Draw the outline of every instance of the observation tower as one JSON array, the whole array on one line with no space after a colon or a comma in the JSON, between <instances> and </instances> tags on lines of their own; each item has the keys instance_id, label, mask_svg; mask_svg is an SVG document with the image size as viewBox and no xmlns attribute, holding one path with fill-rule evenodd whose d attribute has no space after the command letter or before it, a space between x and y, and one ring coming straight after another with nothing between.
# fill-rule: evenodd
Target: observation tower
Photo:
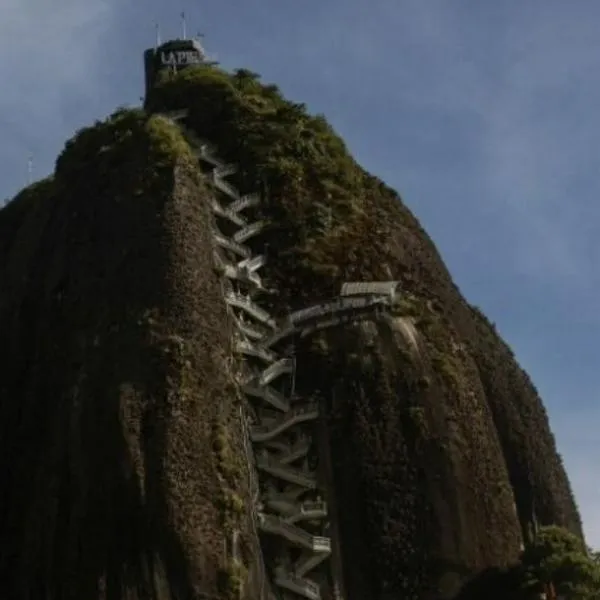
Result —
<instances>
[{"instance_id":1,"label":"observation tower","mask_svg":"<svg viewBox=\"0 0 600 600\"><path fill-rule=\"evenodd\" d=\"M146 50L144 54L145 76L145 89L146 95L153 86L159 73L163 71L177 72L190 66L205 65L217 65L216 61L210 60L201 42L202 34L198 33L194 38L187 38L184 13L182 13L182 37L161 43L159 28L156 25L156 39L155 46Z\"/></svg>"}]
</instances>

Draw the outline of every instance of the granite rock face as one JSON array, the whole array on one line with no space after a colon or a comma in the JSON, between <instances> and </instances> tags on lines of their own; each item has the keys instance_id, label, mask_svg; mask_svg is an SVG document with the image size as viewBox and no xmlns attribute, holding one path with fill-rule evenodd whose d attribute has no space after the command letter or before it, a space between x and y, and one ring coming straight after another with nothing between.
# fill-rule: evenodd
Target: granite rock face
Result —
<instances>
[{"instance_id":1,"label":"granite rock face","mask_svg":"<svg viewBox=\"0 0 600 600\"><path fill-rule=\"evenodd\" d=\"M3 598L99 598L160 599L223 596L224 552L234 518L246 536L247 514L229 514L227 501L235 494L245 498L247 475L239 442L239 396L228 371L229 335L218 277L213 273L207 192L192 161L173 156L173 162L147 148L157 141L135 116L109 128L111 134L130 129L133 147L121 148L121 141L97 159L73 164L81 149L81 140L58 161L56 178L25 191L1 212L0 321L4 339L1 346L0 463L0 574ZM101 147L101 132L94 132L88 141ZM250 552L255 539L242 539Z\"/></svg>"},{"instance_id":2,"label":"granite rock face","mask_svg":"<svg viewBox=\"0 0 600 600\"><path fill-rule=\"evenodd\" d=\"M385 322L331 330L298 345L297 391L322 401L321 437L327 456L323 463L330 496L337 563L346 599L450 599L466 578L490 566L503 566L517 559L523 532L535 517L542 524L560 524L581 535L580 518L540 399L530 381L487 319L460 295L430 238L393 190L361 169L322 117L314 117L245 70L232 75L201 66L161 82L147 100L146 111L124 111L80 133L59 156L54 177L29 187L0 211L0 580L6 598L93 598L162 599L255 597L259 583L257 541L251 527L247 467L242 444L239 408L243 401L232 373L231 333L217 275L213 272L210 233L210 191L178 129L150 113L189 108L191 128L218 148L224 159L241 166L235 183L243 190L260 192L265 200L258 212L271 226L257 243L268 255L267 284L279 291L265 307L279 315L335 295L344 281L398 280L404 295L402 314ZM229 564L232 531L241 532L241 560Z\"/></svg>"}]
</instances>

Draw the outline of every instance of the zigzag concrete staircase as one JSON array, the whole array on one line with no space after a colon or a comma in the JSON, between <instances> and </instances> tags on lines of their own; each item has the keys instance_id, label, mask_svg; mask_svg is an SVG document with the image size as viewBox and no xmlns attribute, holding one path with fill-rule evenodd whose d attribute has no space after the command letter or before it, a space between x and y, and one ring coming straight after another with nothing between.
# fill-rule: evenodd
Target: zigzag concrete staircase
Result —
<instances>
[{"instance_id":1,"label":"zigzag concrete staircase","mask_svg":"<svg viewBox=\"0 0 600 600\"><path fill-rule=\"evenodd\" d=\"M187 111L162 114L178 125L217 192L211 202L213 216L214 266L223 278L224 300L235 326L234 348L243 358L239 383L248 400L248 410L243 409L241 414L251 414L253 418L243 418L251 448L247 448L249 468L259 472L257 496L253 510L255 523L259 532L278 541L276 552L265 561L271 590L267 595L276 597L299 596L312 600L321 600L324 582L329 582L328 589L337 588L329 561L332 545L328 535L328 510L324 490L319 489L315 470L309 465L308 454L315 443L312 426L320 414L317 402L297 397L294 392L295 357L278 354L281 344L326 328L350 322L375 319L390 312L396 301L397 282L345 283L337 299L292 313L282 319L275 319L258 304L261 294L267 294L258 271L266 264L263 256L254 256L245 242L263 232L266 223L243 216L247 211L259 205L260 199L256 194L242 195L225 179L236 172L236 167L222 163L211 145L200 139L185 126Z\"/></svg>"}]
</instances>

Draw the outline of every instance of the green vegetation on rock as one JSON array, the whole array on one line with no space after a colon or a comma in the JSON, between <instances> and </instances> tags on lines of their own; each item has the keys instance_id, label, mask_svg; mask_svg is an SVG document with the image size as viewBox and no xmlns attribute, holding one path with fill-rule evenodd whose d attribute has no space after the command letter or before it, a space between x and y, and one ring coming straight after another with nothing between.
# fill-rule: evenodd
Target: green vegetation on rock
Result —
<instances>
[{"instance_id":1,"label":"green vegetation on rock","mask_svg":"<svg viewBox=\"0 0 600 600\"><path fill-rule=\"evenodd\" d=\"M11 332L13 344L35 335L41 350L22 348L23 360L2 354L11 407L20 405L23 384L58 340L103 326L113 332L143 315L142 307L166 305L163 339L152 338L152 365L131 370L140 381L168 373L168 391L144 391L163 431L174 432L165 448L183 464L143 494L162 493L160 518L151 513L181 544L161 542L161 552L170 559L167 581L187 581L184 592L209 580L224 598L236 597L245 585L247 564L238 557L223 556L220 543L240 528L248 511L238 413L240 395L232 384L220 287L210 264L212 251L206 190L189 147L178 128L158 113L188 109L187 127L215 146L222 159L240 166L233 180L243 193L259 192L265 201L255 215L270 223L267 233L249 244L269 258L265 284L278 290L268 306L277 316L337 294L342 281L399 280L403 299L391 321L328 332L298 345L297 392L321 398L333 465L345 586L358 598L430 600L453 597L464 581L490 568L502 579L518 558L522 533L536 516L543 525L560 525L581 538L579 515L538 393L490 323L460 295L431 240L395 192L356 164L345 145L322 116L311 116L303 105L286 100L276 86L261 84L258 75L243 69L231 74L212 67L193 67L175 75L162 73L143 110L119 110L105 121L77 133L58 158L54 178L29 187L0 212L0 275L5 283L0 325ZM29 565L27 551L17 543L21 527L32 540L22 497L6 499L6 513L19 517L10 525L18 564ZM145 422L137 435L154 452L151 473L164 468L152 432L155 424ZM66 553L55 561L64 571L52 574L53 583L80 569L84 558ZM409 318L419 334L417 351L394 319ZM42 304L53 295L70 298L69 310L79 318L73 325L60 304ZM21 442L1 423L0 440L10 440L8 455L18 454ZM78 344L68 341L51 355L79 358ZM17 466L25 473L45 451L42 444ZM128 469L134 451L109 448ZM40 312L57 328L47 346ZM102 527L111 533L123 526L103 513ZM586 571L572 552L561 567ZM537 578L547 576L549 562L527 571ZM65 534L66 525L49 519L48 531ZM46 388L43 378L28 394L33 398ZM74 597L86 597L83 585L73 581ZM12 564L0 562L0 577L8 578ZM39 267L47 253L55 260L47 271ZM68 468L53 476L68 486ZM135 361L135 345L120 360ZM126 579L111 562L111 577ZM51 422L71 422L67 411ZM40 488L50 495L54 479ZM144 598L141 583L132 599ZM138 279L146 296L137 299ZM121 295L134 300L124 309ZM90 484L100 499L105 490ZM10 526L0 521L0 537ZM94 451L83 444L82 457ZM36 572L33 587L45 576Z\"/></svg>"},{"instance_id":2,"label":"green vegetation on rock","mask_svg":"<svg viewBox=\"0 0 600 600\"><path fill-rule=\"evenodd\" d=\"M344 144L323 118L310 116L303 105L286 101L275 86L261 86L257 75L243 69L231 75L211 67L189 68L175 77L165 79L149 96L147 106L150 111L189 109L189 126L215 145L222 156L240 167L236 182L242 190L261 190L268 201L263 210L274 227L269 239L271 254L269 273L274 278L287 265L286 286L280 290L290 307L298 307L316 294L331 294L362 260L357 254L370 254L375 248L362 248L358 242L367 234L376 245L378 229L368 229L373 223L366 211L367 198L373 191L373 181L353 161ZM368 262L377 265L373 256Z\"/></svg>"},{"instance_id":3,"label":"green vegetation on rock","mask_svg":"<svg viewBox=\"0 0 600 600\"><path fill-rule=\"evenodd\" d=\"M505 569L491 569L474 577L458 595L454 600L539 600L541 594L546 594L547 600L553 600L551 595L568 600L598 600L600 596L600 562L596 554L588 550L580 538L561 528L555 526L541 527L536 538L524 550L518 562Z\"/></svg>"},{"instance_id":4,"label":"green vegetation on rock","mask_svg":"<svg viewBox=\"0 0 600 600\"><path fill-rule=\"evenodd\" d=\"M525 549L521 559L521 563L524 574L524 586L539 591L541 586L552 584L557 594L562 595L570 600L598 600L600 596L600 565L588 551L580 538L558 527L543 527L540 531L534 542Z\"/></svg>"},{"instance_id":5,"label":"green vegetation on rock","mask_svg":"<svg viewBox=\"0 0 600 600\"><path fill-rule=\"evenodd\" d=\"M142 109L119 109L105 121L99 122L94 126L82 130L66 144L65 148L56 161L56 177L69 183L77 180L91 169L108 177L115 168L122 169L133 159L145 158L148 168L142 172L142 176L153 178L161 175L161 169L172 167L175 162L186 158L192 160L193 156L179 129L166 119L160 116L150 116Z\"/></svg>"}]
</instances>

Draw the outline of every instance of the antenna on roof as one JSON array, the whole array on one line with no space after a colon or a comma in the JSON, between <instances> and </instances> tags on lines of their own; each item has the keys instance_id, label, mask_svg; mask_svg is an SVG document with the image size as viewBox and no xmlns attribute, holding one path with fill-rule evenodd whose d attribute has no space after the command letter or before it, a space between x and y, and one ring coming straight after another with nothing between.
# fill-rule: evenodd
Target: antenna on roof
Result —
<instances>
[{"instance_id":1,"label":"antenna on roof","mask_svg":"<svg viewBox=\"0 0 600 600\"><path fill-rule=\"evenodd\" d=\"M155 30L156 34L155 45L155 51L161 44L160 31L160 27L158 23L155 23Z\"/></svg>"},{"instance_id":2,"label":"antenna on roof","mask_svg":"<svg viewBox=\"0 0 600 600\"><path fill-rule=\"evenodd\" d=\"M186 26L185 13L183 12L181 12L182 30L182 39L185 40L186 38Z\"/></svg>"}]
</instances>

